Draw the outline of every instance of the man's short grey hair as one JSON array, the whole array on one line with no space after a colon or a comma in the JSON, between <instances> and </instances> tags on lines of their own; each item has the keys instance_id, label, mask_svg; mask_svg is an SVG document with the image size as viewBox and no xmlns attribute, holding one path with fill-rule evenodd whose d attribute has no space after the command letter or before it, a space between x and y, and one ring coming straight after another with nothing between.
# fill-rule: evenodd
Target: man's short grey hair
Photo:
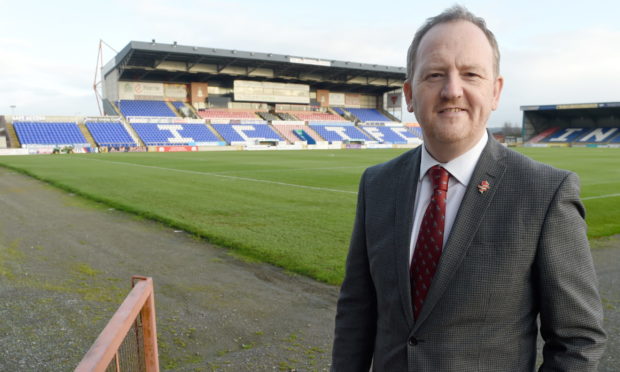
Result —
<instances>
[{"instance_id":1,"label":"man's short grey hair","mask_svg":"<svg viewBox=\"0 0 620 372\"><path fill-rule=\"evenodd\" d=\"M487 38L493 50L494 62L494 71L495 77L499 76L499 69L500 55L498 45L495 36L487 27L484 19L475 15L461 5L454 5L435 17L428 18L425 23L417 31L409 48L407 58L407 81L412 81L414 75L417 52L421 41L425 34L433 27L440 24L458 21L467 21L472 23L481 29Z\"/></svg>"}]
</instances>

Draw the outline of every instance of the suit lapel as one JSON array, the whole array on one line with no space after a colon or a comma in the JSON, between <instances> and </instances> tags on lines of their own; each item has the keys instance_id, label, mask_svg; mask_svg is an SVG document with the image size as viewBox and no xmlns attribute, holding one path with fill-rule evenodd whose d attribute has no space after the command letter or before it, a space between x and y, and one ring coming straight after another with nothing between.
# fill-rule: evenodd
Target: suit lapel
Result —
<instances>
[{"instance_id":1,"label":"suit lapel","mask_svg":"<svg viewBox=\"0 0 620 372\"><path fill-rule=\"evenodd\" d=\"M400 173L395 194L395 203L394 236L395 240L393 249L399 287L401 302L404 314L410 329L414 322L413 317L410 284L409 269L410 243L413 220L413 211L419 174L421 154L420 147L413 151L404 164Z\"/></svg>"},{"instance_id":2,"label":"suit lapel","mask_svg":"<svg viewBox=\"0 0 620 372\"><path fill-rule=\"evenodd\" d=\"M416 329L428 316L449 285L454 275L462 261L481 222L487 208L491 202L504 174L506 166L501 159L504 155L505 151L502 146L489 135L489 140L475 168L458 211L451 231L443 251L441 259L419 317L415 324ZM490 188L483 193L479 192L477 185L486 180L490 184Z\"/></svg>"}]
</instances>

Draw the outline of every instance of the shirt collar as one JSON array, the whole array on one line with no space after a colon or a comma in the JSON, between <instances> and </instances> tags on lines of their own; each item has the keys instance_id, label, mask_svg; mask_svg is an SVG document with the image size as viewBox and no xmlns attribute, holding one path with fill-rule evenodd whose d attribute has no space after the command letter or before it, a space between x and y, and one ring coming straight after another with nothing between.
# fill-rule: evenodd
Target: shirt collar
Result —
<instances>
[{"instance_id":1,"label":"shirt collar","mask_svg":"<svg viewBox=\"0 0 620 372\"><path fill-rule=\"evenodd\" d=\"M423 178L428 170L435 165L440 165L449 172L451 176L455 178L460 183L465 186L468 184L481 154L488 141L488 132L485 130L483 135L476 145L466 152L458 157L446 163L441 163L433 158L423 145L422 149L419 180L421 182Z\"/></svg>"}]
</instances>

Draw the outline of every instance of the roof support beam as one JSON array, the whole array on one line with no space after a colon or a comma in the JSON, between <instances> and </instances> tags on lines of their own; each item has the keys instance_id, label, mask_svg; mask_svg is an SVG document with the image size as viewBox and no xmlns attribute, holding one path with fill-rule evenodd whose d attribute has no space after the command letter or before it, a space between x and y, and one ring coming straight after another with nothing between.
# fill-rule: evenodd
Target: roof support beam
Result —
<instances>
[{"instance_id":1,"label":"roof support beam","mask_svg":"<svg viewBox=\"0 0 620 372\"><path fill-rule=\"evenodd\" d=\"M153 66L154 68L158 68L162 63L166 61L166 60L170 55L170 53L166 53L161 60L154 60L154 64Z\"/></svg>"},{"instance_id":2,"label":"roof support beam","mask_svg":"<svg viewBox=\"0 0 620 372\"><path fill-rule=\"evenodd\" d=\"M251 67L247 66L246 67L246 75L249 76L250 76L251 73L257 70L266 64L262 63L257 63L256 65Z\"/></svg>"},{"instance_id":3,"label":"roof support beam","mask_svg":"<svg viewBox=\"0 0 620 372\"><path fill-rule=\"evenodd\" d=\"M345 78L345 82L347 82L347 83L360 76L360 75L357 74L351 75L346 74L348 75Z\"/></svg>"},{"instance_id":4,"label":"roof support beam","mask_svg":"<svg viewBox=\"0 0 620 372\"><path fill-rule=\"evenodd\" d=\"M231 59L229 62L221 66L219 65L217 65L217 72L219 73L223 71L226 68L232 65L236 60L237 59Z\"/></svg>"},{"instance_id":5,"label":"roof support beam","mask_svg":"<svg viewBox=\"0 0 620 372\"><path fill-rule=\"evenodd\" d=\"M195 60L191 62L187 62L186 65L187 72L188 70L189 72L191 68L192 68L204 60L204 56L201 56Z\"/></svg>"}]
</instances>

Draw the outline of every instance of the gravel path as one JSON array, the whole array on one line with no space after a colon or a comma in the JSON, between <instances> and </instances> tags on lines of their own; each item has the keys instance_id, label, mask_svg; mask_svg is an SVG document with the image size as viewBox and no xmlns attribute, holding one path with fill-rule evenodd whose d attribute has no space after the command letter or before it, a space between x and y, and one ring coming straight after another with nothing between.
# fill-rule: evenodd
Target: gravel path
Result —
<instances>
[{"instance_id":1,"label":"gravel path","mask_svg":"<svg viewBox=\"0 0 620 372\"><path fill-rule=\"evenodd\" d=\"M186 371L216 371L328 370L337 288L284 272L269 265L245 262L230 256L226 250L211 246L184 233L82 200L24 176L0 168L0 371L70 371L76 366L129 290L131 274L152 276L154 280L161 367L165 370Z\"/></svg>"},{"instance_id":2,"label":"gravel path","mask_svg":"<svg viewBox=\"0 0 620 372\"><path fill-rule=\"evenodd\" d=\"M76 197L19 174L0 168L0 371L69 371L75 367L129 290L131 274L139 274L154 277L161 367L165 370L186 371L323 371L329 369L334 314L338 289L264 264L245 262L230 255L227 251L161 225L140 219ZM600 370L604 372L620 370L620 237L595 241L593 251L606 311L606 328L611 336Z\"/></svg>"}]
</instances>

